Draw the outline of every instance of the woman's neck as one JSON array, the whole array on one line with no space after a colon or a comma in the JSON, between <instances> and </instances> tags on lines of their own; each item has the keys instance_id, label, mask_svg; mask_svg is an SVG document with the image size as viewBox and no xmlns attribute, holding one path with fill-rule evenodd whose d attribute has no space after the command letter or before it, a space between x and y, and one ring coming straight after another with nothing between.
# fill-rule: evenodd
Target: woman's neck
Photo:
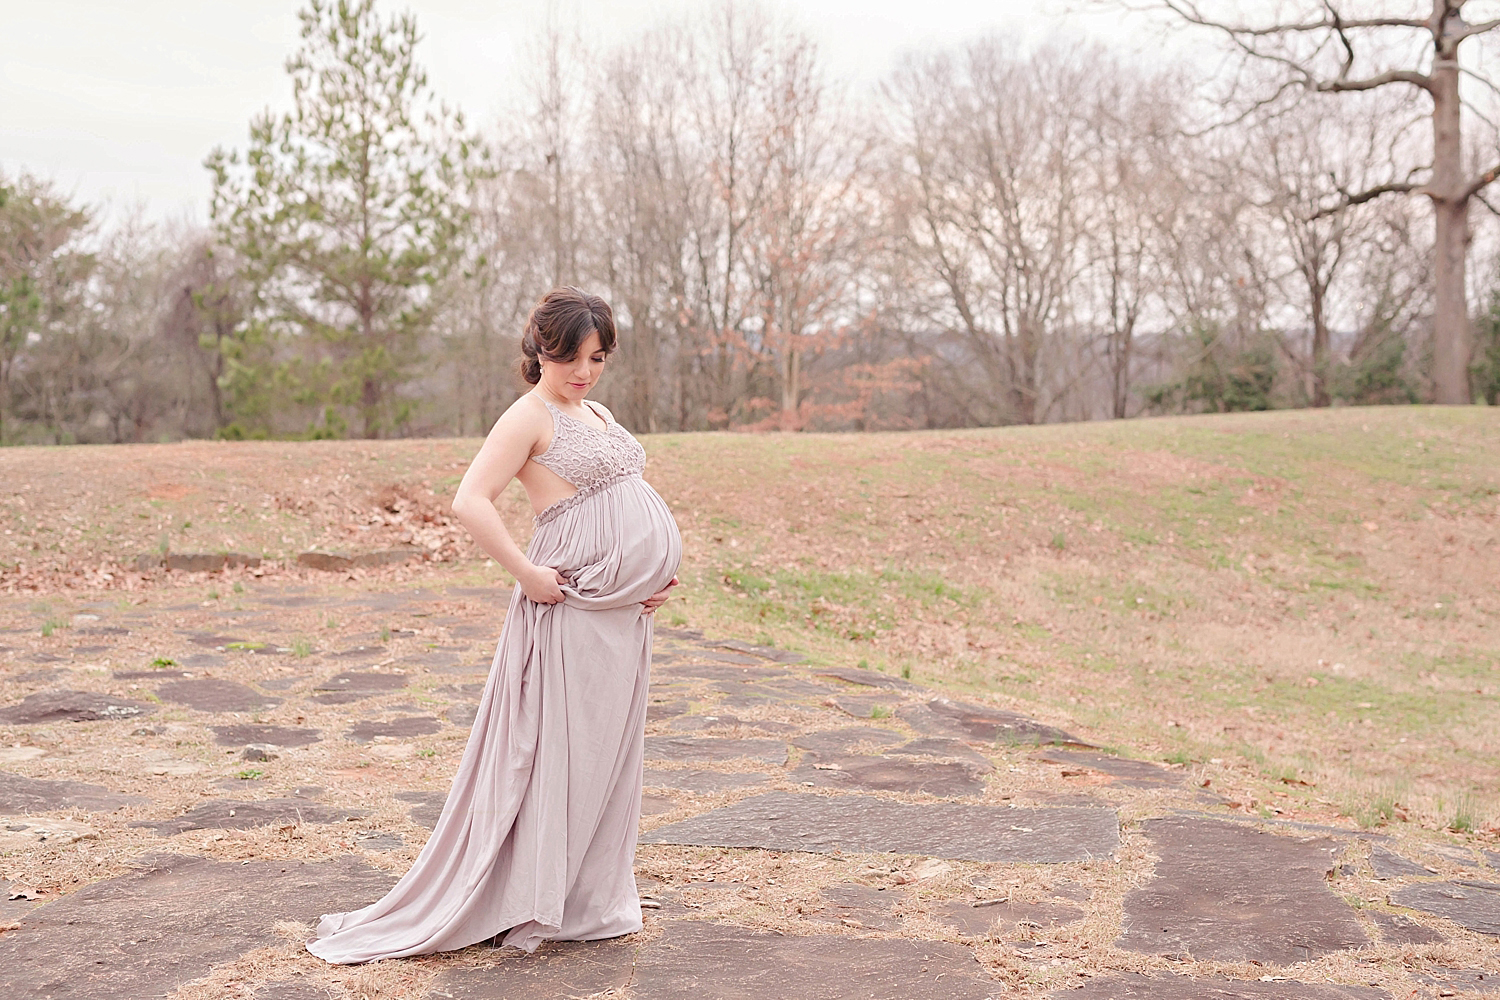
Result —
<instances>
[{"instance_id":1,"label":"woman's neck","mask_svg":"<svg viewBox=\"0 0 1500 1000\"><path fill-rule=\"evenodd\" d=\"M539 383L533 391L539 395L543 400L561 408L585 410L587 409L583 400L574 400L555 394Z\"/></svg>"}]
</instances>

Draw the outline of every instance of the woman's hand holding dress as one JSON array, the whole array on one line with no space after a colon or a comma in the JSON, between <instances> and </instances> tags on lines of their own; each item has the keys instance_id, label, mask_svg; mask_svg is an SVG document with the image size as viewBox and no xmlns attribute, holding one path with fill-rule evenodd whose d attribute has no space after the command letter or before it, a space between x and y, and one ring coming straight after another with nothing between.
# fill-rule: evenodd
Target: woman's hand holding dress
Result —
<instances>
[{"instance_id":1,"label":"woman's hand holding dress","mask_svg":"<svg viewBox=\"0 0 1500 1000\"><path fill-rule=\"evenodd\" d=\"M669 599L671 588L679 585L679 578L674 575L665 587L643 602L643 616L652 614Z\"/></svg>"},{"instance_id":2,"label":"woman's hand holding dress","mask_svg":"<svg viewBox=\"0 0 1500 1000\"><path fill-rule=\"evenodd\" d=\"M572 582L555 568L529 564L517 576L517 580L527 598L536 603L543 604L554 604L562 602L566 595L561 591L561 586Z\"/></svg>"}]
</instances>

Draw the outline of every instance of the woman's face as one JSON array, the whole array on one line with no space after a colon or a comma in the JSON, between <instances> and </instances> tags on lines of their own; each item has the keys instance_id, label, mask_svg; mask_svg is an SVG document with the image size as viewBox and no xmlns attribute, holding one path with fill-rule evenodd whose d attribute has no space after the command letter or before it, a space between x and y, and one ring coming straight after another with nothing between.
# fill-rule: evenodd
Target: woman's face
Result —
<instances>
[{"instance_id":1,"label":"woman's face","mask_svg":"<svg viewBox=\"0 0 1500 1000\"><path fill-rule=\"evenodd\" d=\"M554 396L576 402L581 402L596 384L603 371L607 356L601 347L597 331L591 331L580 345L577 355L571 361L551 361L544 358L540 359L541 375L541 385Z\"/></svg>"}]
</instances>

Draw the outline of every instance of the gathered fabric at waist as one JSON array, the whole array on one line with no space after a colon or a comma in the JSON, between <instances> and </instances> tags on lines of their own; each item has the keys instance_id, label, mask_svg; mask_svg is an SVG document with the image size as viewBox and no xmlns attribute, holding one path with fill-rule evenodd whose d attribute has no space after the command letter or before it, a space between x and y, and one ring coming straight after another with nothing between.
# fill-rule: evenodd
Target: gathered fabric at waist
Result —
<instances>
[{"instance_id":1,"label":"gathered fabric at waist","mask_svg":"<svg viewBox=\"0 0 1500 1000\"><path fill-rule=\"evenodd\" d=\"M583 501L627 479L641 479L640 472L622 472L579 489L577 492L550 505L534 517L534 526L540 526L546 524Z\"/></svg>"}]
</instances>

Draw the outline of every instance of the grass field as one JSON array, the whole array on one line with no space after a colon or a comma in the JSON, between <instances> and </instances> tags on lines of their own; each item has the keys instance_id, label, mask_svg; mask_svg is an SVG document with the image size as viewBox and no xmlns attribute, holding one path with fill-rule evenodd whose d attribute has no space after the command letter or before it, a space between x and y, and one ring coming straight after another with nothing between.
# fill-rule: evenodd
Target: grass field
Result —
<instances>
[{"instance_id":1,"label":"grass field","mask_svg":"<svg viewBox=\"0 0 1500 1000\"><path fill-rule=\"evenodd\" d=\"M1415 836L1496 838L1500 812L1500 410L1409 408L1264 413L1041 427L866 435L667 435L648 438L649 478L675 510L686 539L682 595L662 611L664 621L804 650L816 662L867 666L1008 707L1081 734L1123 755L1188 763L1245 812L1365 825L1400 824ZM415 542L451 562L445 573L499 579L445 516L446 503L478 441L456 441L227 443L5 450L0 457L0 587L44 629L62 626L85 590L157 585L126 570L139 553L239 551L282 561L307 548L359 551ZM529 511L514 486L500 506L518 535L529 531ZM174 584L219 595L214 577L177 575ZM269 565L270 577L311 572Z\"/></svg>"}]
</instances>

